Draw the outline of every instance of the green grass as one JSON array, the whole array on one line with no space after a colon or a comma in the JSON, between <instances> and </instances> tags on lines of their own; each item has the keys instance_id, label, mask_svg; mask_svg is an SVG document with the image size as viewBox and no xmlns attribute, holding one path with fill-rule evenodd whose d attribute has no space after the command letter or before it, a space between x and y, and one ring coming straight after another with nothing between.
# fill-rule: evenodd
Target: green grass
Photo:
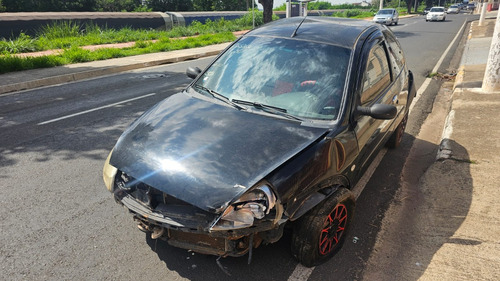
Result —
<instances>
[{"instance_id":1,"label":"green grass","mask_svg":"<svg viewBox=\"0 0 500 281\"><path fill-rule=\"evenodd\" d=\"M205 24L198 22L193 22L189 27L176 27L171 30L167 31L125 28L119 30L108 28L103 28L93 24L81 24L76 21L60 21L41 27L37 32L34 38L24 34L13 40L0 39L0 54L4 55L37 51L41 51L55 49L63 49L89 45L95 45L139 41L158 40L164 38L173 38L184 37L207 34L214 34L223 32L244 30L252 28L252 14L249 13L242 18L234 20L226 20L222 19L214 21L207 20ZM257 26L263 23L262 16L262 12L256 12L256 17L255 21Z\"/></svg>"},{"instance_id":2,"label":"green grass","mask_svg":"<svg viewBox=\"0 0 500 281\"><path fill-rule=\"evenodd\" d=\"M56 66L67 64L92 61L150 53L199 47L233 41L237 38L230 32L252 28L252 14L248 13L247 15L239 19L229 21L223 19L215 21L208 20L205 24L194 22L189 27L176 27L168 31L150 30L126 28L118 30L100 27L94 24L87 24L83 25L74 21L63 21L44 26L39 29L35 37L22 34L13 40L1 38L0 43L0 73ZM100 49L93 51L85 50L79 47L90 45L98 45L124 42L136 42L134 47L122 49L110 48ZM24 58L13 56L15 54L48 50L63 49L62 54L39 57L28 57ZM256 12L255 22L257 26L263 24L262 12ZM150 40L158 40L155 44ZM192 37L182 39L178 37Z\"/></svg>"},{"instance_id":3,"label":"green grass","mask_svg":"<svg viewBox=\"0 0 500 281\"><path fill-rule=\"evenodd\" d=\"M176 50L199 47L233 41L237 38L230 32L223 32L216 34L207 34L185 39L178 39L162 38L156 43L141 41L136 42L134 47L121 49L113 48L105 48L92 51L86 50L76 46L65 49L63 53L59 55L53 55L38 57L27 57L23 58L14 56L8 54L0 57L0 73L4 73L39 68L43 68L63 65L68 64L85 62L137 55L151 53Z\"/></svg>"},{"instance_id":4,"label":"green grass","mask_svg":"<svg viewBox=\"0 0 500 281\"><path fill-rule=\"evenodd\" d=\"M342 12L336 12L332 14L332 17L352 18L356 18L360 19L365 18L369 18L374 16L374 12L370 10L353 9L349 9Z\"/></svg>"}]
</instances>

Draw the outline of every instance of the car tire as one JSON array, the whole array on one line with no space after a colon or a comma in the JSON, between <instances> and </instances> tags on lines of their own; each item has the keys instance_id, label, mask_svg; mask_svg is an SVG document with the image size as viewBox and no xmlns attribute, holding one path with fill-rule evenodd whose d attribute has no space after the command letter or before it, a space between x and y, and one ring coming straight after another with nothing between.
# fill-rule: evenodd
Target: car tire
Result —
<instances>
[{"instance_id":1,"label":"car tire","mask_svg":"<svg viewBox=\"0 0 500 281\"><path fill-rule=\"evenodd\" d=\"M293 228L291 247L292 255L302 264L307 267L311 267L325 262L335 255L339 251L343 244L349 230L354 213L355 202L353 194L347 188L339 188L333 195L312 209L294 223Z\"/></svg>"},{"instance_id":2,"label":"car tire","mask_svg":"<svg viewBox=\"0 0 500 281\"><path fill-rule=\"evenodd\" d=\"M406 113L404 117L399 124L387 142L387 147L392 148L397 148L400 144L405 131L406 126L408 117L408 113Z\"/></svg>"},{"instance_id":3,"label":"car tire","mask_svg":"<svg viewBox=\"0 0 500 281\"><path fill-rule=\"evenodd\" d=\"M398 25L398 21L397 21L393 24Z\"/></svg>"}]
</instances>

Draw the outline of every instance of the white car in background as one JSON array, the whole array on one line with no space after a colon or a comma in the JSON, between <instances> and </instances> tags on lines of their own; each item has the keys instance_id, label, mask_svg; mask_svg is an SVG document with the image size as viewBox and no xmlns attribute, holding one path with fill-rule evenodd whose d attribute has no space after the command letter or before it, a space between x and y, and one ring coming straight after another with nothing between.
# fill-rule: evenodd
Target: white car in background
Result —
<instances>
[{"instance_id":1,"label":"white car in background","mask_svg":"<svg viewBox=\"0 0 500 281\"><path fill-rule=\"evenodd\" d=\"M446 12L444 7L432 7L429 12L426 16L426 21L444 21L446 17Z\"/></svg>"},{"instance_id":2,"label":"white car in background","mask_svg":"<svg viewBox=\"0 0 500 281\"><path fill-rule=\"evenodd\" d=\"M452 5L448 8L447 13L447 14L451 14L453 13L457 14L459 13L459 9L458 5Z\"/></svg>"}]
</instances>

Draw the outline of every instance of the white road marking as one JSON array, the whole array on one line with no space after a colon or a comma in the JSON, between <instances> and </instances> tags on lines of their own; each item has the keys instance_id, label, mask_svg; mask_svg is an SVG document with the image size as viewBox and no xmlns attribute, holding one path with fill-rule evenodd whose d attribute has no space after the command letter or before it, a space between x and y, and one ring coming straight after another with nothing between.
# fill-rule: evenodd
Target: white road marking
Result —
<instances>
[{"instance_id":1,"label":"white road marking","mask_svg":"<svg viewBox=\"0 0 500 281\"><path fill-rule=\"evenodd\" d=\"M73 117L85 114L99 110L111 107L125 103L132 101L133 101L156 95L156 93L152 93L150 94L149 94L130 99L115 103L95 108L80 112L64 116L46 121L36 124L39 125L43 125L55 122Z\"/></svg>"},{"instance_id":2,"label":"white road marking","mask_svg":"<svg viewBox=\"0 0 500 281\"><path fill-rule=\"evenodd\" d=\"M314 269L314 267L309 268L304 266L300 264L298 264L292 274L288 279L288 281L300 281L307 280L312 273L312 272Z\"/></svg>"},{"instance_id":3,"label":"white road marking","mask_svg":"<svg viewBox=\"0 0 500 281\"><path fill-rule=\"evenodd\" d=\"M365 173L352 190L356 198L357 199L365 187L374 172L380 163L387 151L384 147L377 155L366 171ZM292 274L288 279L288 281L304 281L308 280L313 271L315 267L307 268L300 264L298 264ZM443 54L433 69L431 73L435 73L440 67L450 49L464 29L467 22L464 22L461 28L457 34ZM410 105L409 111L411 112L414 106L428 87L432 79L431 78L427 78L418 90L417 95L414 99L411 106Z\"/></svg>"}]
</instances>

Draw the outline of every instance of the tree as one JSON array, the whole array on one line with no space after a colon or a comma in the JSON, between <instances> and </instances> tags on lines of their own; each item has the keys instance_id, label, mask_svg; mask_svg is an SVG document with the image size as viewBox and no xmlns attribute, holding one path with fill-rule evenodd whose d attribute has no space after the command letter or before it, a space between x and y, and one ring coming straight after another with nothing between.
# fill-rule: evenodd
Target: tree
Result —
<instances>
[{"instance_id":1,"label":"tree","mask_svg":"<svg viewBox=\"0 0 500 281\"><path fill-rule=\"evenodd\" d=\"M222 0L220 1L214 1L214 10L219 11L236 11L245 10L247 6L246 1L247 0Z\"/></svg>"},{"instance_id":2,"label":"tree","mask_svg":"<svg viewBox=\"0 0 500 281\"><path fill-rule=\"evenodd\" d=\"M93 11L95 8L96 0L3 0L6 11L11 12L32 12L63 11Z\"/></svg>"},{"instance_id":3,"label":"tree","mask_svg":"<svg viewBox=\"0 0 500 281\"><path fill-rule=\"evenodd\" d=\"M140 7L142 3L141 4L141 0L97 0L96 6L96 10L101 11L110 12L129 11L133 11L136 7Z\"/></svg>"},{"instance_id":4,"label":"tree","mask_svg":"<svg viewBox=\"0 0 500 281\"><path fill-rule=\"evenodd\" d=\"M273 0L258 0L258 1L263 7L263 19L264 23L267 23L272 21L273 7Z\"/></svg>"},{"instance_id":5,"label":"tree","mask_svg":"<svg viewBox=\"0 0 500 281\"><path fill-rule=\"evenodd\" d=\"M180 0L148 0L147 3L148 7L153 9L153 11L192 11L193 9L193 3L192 1Z\"/></svg>"},{"instance_id":6,"label":"tree","mask_svg":"<svg viewBox=\"0 0 500 281\"><path fill-rule=\"evenodd\" d=\"M249 6L248 4L248 0L192 0L194 10L201 11L237 11L248 10Z\"/></svg>"}]
</instances>

